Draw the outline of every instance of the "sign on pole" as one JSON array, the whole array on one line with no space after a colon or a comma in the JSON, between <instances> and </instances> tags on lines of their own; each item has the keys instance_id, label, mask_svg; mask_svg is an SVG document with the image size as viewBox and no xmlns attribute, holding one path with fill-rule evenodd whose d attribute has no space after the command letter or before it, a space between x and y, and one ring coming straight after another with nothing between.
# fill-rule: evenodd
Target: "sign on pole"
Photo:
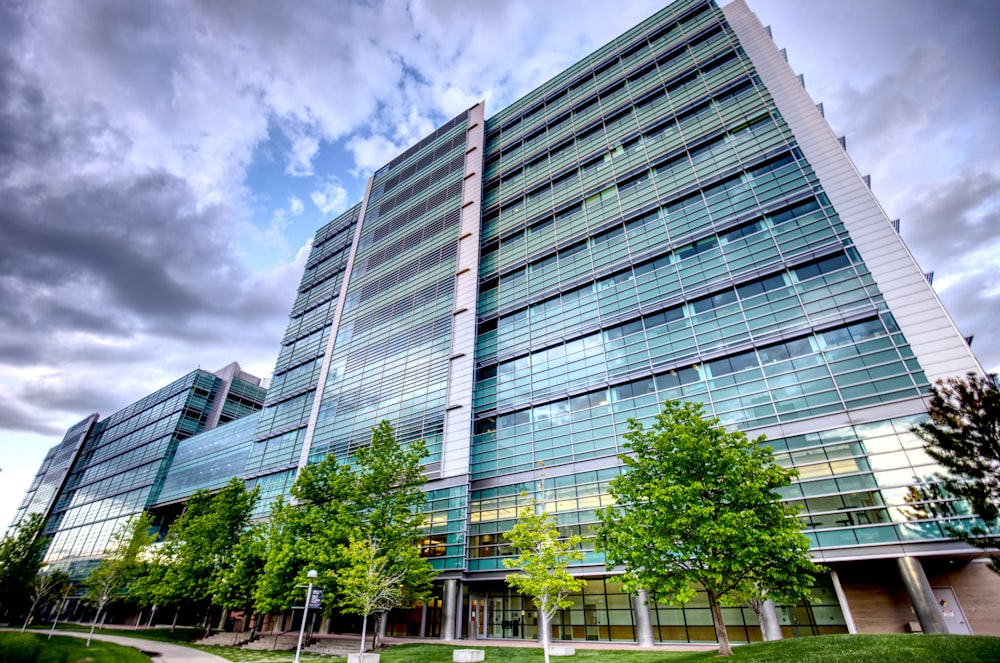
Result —
<instances>
[{"instance_id":1,"label":"sign on pole","mask_svg":"<svg viewBox=\"0 0 1000 663\"><path fill-rule=\"evenodd\" d=\"M323 590L320 588L314 588L310 597L308 604L308 609L318 609L322 607L322 600Z\"/></svg>"}]
</instances>

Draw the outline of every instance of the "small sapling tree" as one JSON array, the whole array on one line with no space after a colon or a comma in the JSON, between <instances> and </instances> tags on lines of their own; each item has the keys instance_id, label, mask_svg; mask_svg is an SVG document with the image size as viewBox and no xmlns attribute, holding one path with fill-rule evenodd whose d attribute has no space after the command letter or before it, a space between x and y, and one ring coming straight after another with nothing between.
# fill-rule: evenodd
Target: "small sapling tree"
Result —
<instances>
[{"instance_id":1,"label":"small sapling tree","mask_svg":"<svg viewBox=\"0 0 1000 663\"><path fill-rule=\"evenodd\" d=\"M521 573L514 573L506 575L506 582L514 589L532 598L539 617L539 636L542 642L545 663L550 661L551 621L557 611L570 607L573 601L567 596L581 590L586 582L582 578L575 578L568 569L569 563L583 560L583 553L578 549L581 539L578 535L561 538L555 519L544 508L542 504L533 498L527 507L519 512L517 522L505 536L510 545L519 551L519 557L503 560L504 565L511 569L519 569Z\"/></svg>"}]
</instances>

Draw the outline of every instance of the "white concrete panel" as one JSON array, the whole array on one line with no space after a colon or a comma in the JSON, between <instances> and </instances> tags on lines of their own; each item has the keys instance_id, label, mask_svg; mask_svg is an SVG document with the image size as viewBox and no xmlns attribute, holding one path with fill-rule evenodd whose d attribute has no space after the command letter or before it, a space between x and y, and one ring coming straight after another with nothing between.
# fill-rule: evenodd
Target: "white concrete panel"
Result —
<instances>
[{"instance_id":1,"label":"white concrete panel","mask_svg":"<svg viewBox=\"0 0 1000 663\"><path fill-rule=\"evenodd\" d=\"M472 433L472 400L475 367L476 315L481 215L482 176L484 153L484 102L470 108L467 129L466 154L457 266L455 284L454 314L452 325L449 372L440 476L444 478L468 474Z\"/></svg>"}]
</instances>

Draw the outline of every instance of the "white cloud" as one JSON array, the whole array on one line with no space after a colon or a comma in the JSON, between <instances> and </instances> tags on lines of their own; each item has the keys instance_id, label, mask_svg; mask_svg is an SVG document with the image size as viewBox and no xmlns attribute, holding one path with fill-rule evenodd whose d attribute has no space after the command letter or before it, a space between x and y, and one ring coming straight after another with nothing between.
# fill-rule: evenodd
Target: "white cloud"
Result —
<instances>
[{"instance_id":1,"label":"white cloud","mask_svg":"<svg viewBox=\"0 0 1000 663\"><path fill-rule=\"evenodd\" d=\"M340 213L347 209L347 190L341 185L339 179L331 177L326 181L321 189L314 191L310 194L310 198L318 209L327 216L332 216Z\"/></svg>"},{"instance_id":2,"label":"white cloud","mask_svg":"<svg viewBox=\"0 0 1000 663\"><path fill-rule=\"evenodd\" d=\"M304 211L304 205L302 201L298 197L292 196L289 201L289 210L292 214L297 216L302 214Z\"/></svg>"}]
</instances>

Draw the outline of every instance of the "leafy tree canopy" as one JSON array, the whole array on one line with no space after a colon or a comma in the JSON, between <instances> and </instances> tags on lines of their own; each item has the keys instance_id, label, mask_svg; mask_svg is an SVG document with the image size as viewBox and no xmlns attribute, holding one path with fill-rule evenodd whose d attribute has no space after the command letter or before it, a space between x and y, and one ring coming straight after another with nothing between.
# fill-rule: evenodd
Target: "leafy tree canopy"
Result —
<instances>
[{"instance_id":1,"label":"leafy tree canopy","mask_svg":"<svg viewBox=\"0 0 1000 663\"><path fill-rule=\"evenodd\" d=\"M113 533L101 562L89 575L85 582L85 600L97 608L87 641L88 647L98 619L108 605L122 598L122 593L136 578L142 567L141 558L158 536L152 528L152 516L146 512L128 517Z\"/></svg>"},{"instance_id":2,"label":"leafy tree canopy","mask_svg":"<svg viewBox=\"0 0 1000 663\"><path fill-rule=\"evenodd\" d=\"M223 606L225 599L220 593L228 588L223 580L236 560L234 551L246 529L258 497L258 490L248 490L242 480L234 477L227 485L214 494L207 490L200 490L191 495L184 506L184 511L170 527L166 537L145 565L144 574L130 587L130 596L141 605L173 606L191 605L207 611L214 605Z\"/></svg>"},{"instance_id":3,"label":"leafy tree canopy","mask_svg":"<svg viewBox=\"0 0 1000 663\"><path fill-rule=\"evenodd\" d=\"M951 529L952 534L980 548L997 549L1000 545L1000 537L996 533L1000 515L1000 390L991 379L971 373L964 378L953 378L937 382L932 391L929 413L930 420L918 426L914 431L925 441L927 453L949 471L950 475L943 477L946 488L955 496L965 498L978 516L993 529L992 533L980 526L968 531ZM1000 554L992 553L990 568L1000 574Z\"/></svg>"},{"instance_id":4,"label":"leafy tree canopy","mask_svg":"<svg viewBox=\"0 0 1000 663\"><path fill-rule=\"evenodd\" d=\"M582 538L576 535L561 539L554 517L544 510L544 505L533 499L528 506L519 512L517 521L511 530L505 534L505 538L519 553L519 557L503 560L504 567L515 569L520 569L521 573L506 575L506 581L512 588L531 597L540 617L539 625L544 651L545 663L549 662L550 628L551 619L557 611L569 608L573 602L568 596L583 589L586 580L574 577L568 569L569 564L583 560L583 553L578 548Z\"/></svg>"},{"instance_id":5,"label":"leafy tree canopy","mask_svg":"<svg viewBox=\"0 0 1000 663\"><path fill-rule=\"evenodd\" d=\"M266 565L257 590L257 609L262 612L285 609L302 600L302 592L294 585L304 584L307 571L314 568L319 574L316 584L331 593L337 588L338 570L362 558L351 552L351 541L366 540L372 543L386 563L385 572L390 575L402 574L398 604L405 604L426 597L435 573L427 561L418 556L415 540L423 530L424 516L421 510L425 497L421 487L426 481L421 464L427 449L422 441L403 446L398 443L389 422L383 421L374 427L371 445L358 449L351 463L340 462L331 454L319 463L303 468L292 489L293 503L279 503L272 513L267 539Z\"/></svg>"},{"instance_id":6,"label":"leafy tree canopy","mask_svg":"<svg viewBox=\"0 0 1000 663\"><path fill-rule=\"evenodd\" d=\"M7 611L19 611L27 606L29 602L28 591L38 573L48 540L41 534L45 522L40 514L34 513L22 520L0 540L0 605Z\"/></svg>"},{"instance_id":7,"label":"leafy tree canopy","mask_svg":"<svg viewBox=\"0 0 1000 663\"><path fill-rule=\"evenodd\" d=\"M610 491L619 506L597 512L604 523L598 535L598 548L605 552L608 567L624 566L623 585L631 594L646 588L652 598L679 605L691 600L700 584L708 594L722 656L731 653L720 604L736 605L767 596L782 602L794 602L807 596L816 574L821 570L810 560L808 542L792 509L781 504L778 489L789 484L795 472L774 464L771 448L763 445L764 437L750 441L742 431L726 431L717 419L704 419L701 405L667 400L651 429L632 419L625 437L629 453L619 456L627 471L611 482Z\"/></svg>"}]
</instances>

